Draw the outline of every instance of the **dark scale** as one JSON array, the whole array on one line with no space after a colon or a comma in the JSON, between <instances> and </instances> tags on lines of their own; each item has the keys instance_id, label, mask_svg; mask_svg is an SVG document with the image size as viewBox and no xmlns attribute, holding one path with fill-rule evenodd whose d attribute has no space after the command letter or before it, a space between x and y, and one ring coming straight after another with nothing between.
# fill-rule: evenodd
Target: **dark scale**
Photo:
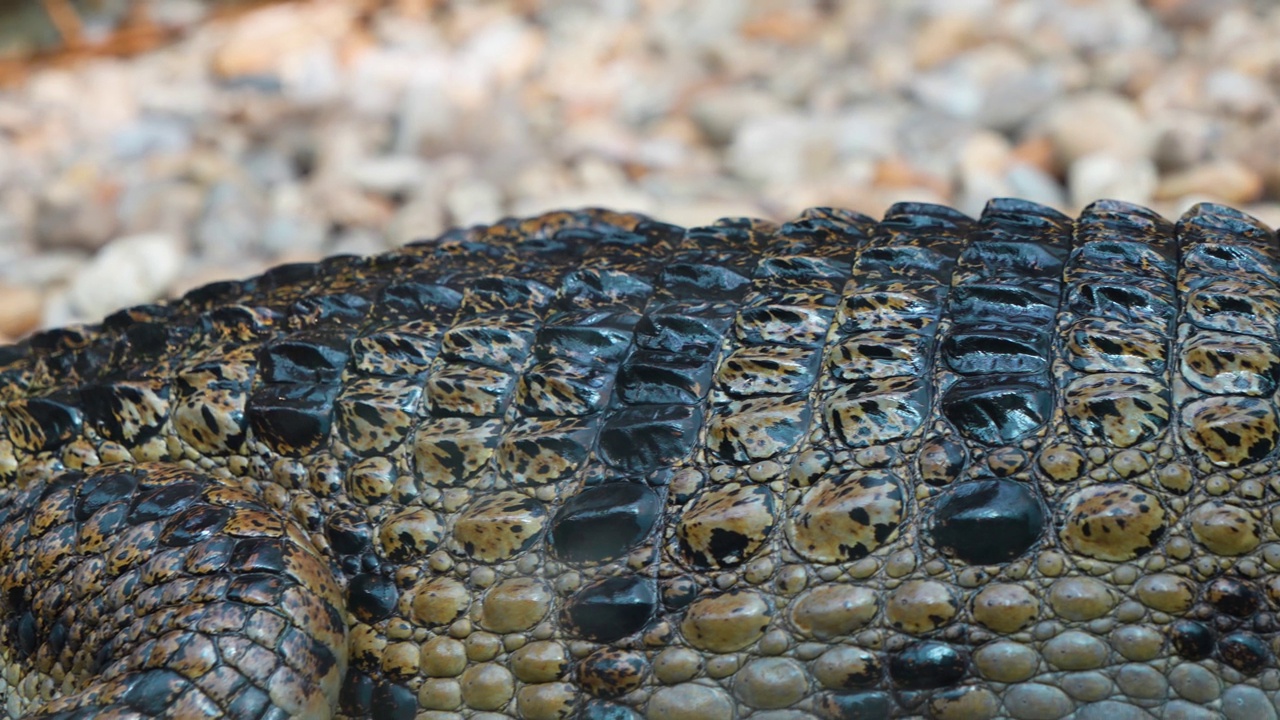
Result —
<instances>
[{"instance_id":1,"label":"dark scale","mask_svg":"<svg viewBox=\"0 0 1280 720\"><path fill-rule=\"evenodd\" d=\"M552 520L550 537L553 551L559 558L572 562L586 562L608 560L618 557L647 538L655 524L661 508L660 498L655 491L642 484L630 482L614 482L587 488L564 503Z\"/></svg>"},{"instance_id":2,"label":"dark scale","mask_svg":"<svg viewBox=\"0 0 1280 720\"><path fill-rule=\"evenodd\" d=\"M658 603L657 589L651 580L633 576L617 576L606 578L589 585L575 593L566 606L562 621L567 630L580 637L597 642L606 643L634 634L644 628L654 616Z\"/></svg>"},{"instance_id":3,"label":"dark scale","mask_svg":"<svg viewBox=\"0 0 1280 720\"><path fill-rule=\"evenodd\" d=\"M1256 675L1274 664L1272 650L1266 641L1254 634L1245 632L1237 632L1222 637L1218 643L1218 653L1225 663L1246 675Z\"/></svg>"},{"instance_id":4,"label":"dark scale","mask_svg":"<svg viewBox=\"0 0 1280 720\"><path fill-rule=\"evenodd\" d=\"M731 325L735 310L731 304L720 302L685 301L663 302L647 312L642 320L636 326L636 343L639 347L651 350L694 354L705 357L717 348L721 338Z\"/></svg>"},{"instance_id":5,"label":"dark scale","mask_svg":"<svg viewBox=\"0 0 1280 720\"><path fill-rule=\"evenodd\" d=\"M1210 582L1205 590L1204 599L1221 612L1239 618L1247 618L1258 612L1263 602L1261 594L1247 582L1236 578L1220 577Z\"/></svg>"},{"instance_id":6,"label":"dark scale","mask_svg":"<svg viewBox=\"0 0 1280 720\"><path fill-rule=\"evenodd\" d=\"M340 386L293 383L269 383L261 386L250 396L247 407L248 420L256 436L269 444L281 455L302 456L316 449L328 439L332 425L333 405L339 391Z\"/></svg>"},{"instance_id":7,"label":"dark scale","mask_svg":"<svg viewBox=\"0 0 1280 720\"><path fill-rule=\"evenodd\" d=\"M1211 655L1214 649L1217 634L1210 628L1201 623L1190 620L1179 620L1168 627L1168 636L1173 648L1180 657L1189 660L1197 660L1205 658Z\"/></svg>"},{"instance_id":8,"label":"dark scale","mask_svg":"<svg viewBox=\"0 0 1280 720\"><path fill-rule=\"evenodd\" d=\"M986 445L1010 444L1039 430L1049 418L1052 402L1051 391L1046 378L1033 374L1021 375L984 376L972 382L957 382L942 399L943 414L965 437Z\"/></svg>"},{"instance_id":9,"label":"dark scale","mask_svg":"<svg viewBox=\"0 0 1280 720\"><path fill-rule=\"evenodd\" d=\"M709 392L714 366L713 359L684 354L639 350L630 355L622 364L618 372L617 392L620 399L630 405L654 404L665 405L669 404L692 405L698 402Z\"/></svg>"},{"instance_id":10,"label":"dark scale","mask_svg":"<svg viewBox=\"0 0 1280 720\"><path fill-rule=\"evenodd\" d=\"M1024 484L1008 480L978 480L958 484L942 495L935 505L928 531L932 541L945 553L971 564L990 564L1007 562L1023 554L1039 540L1044 524L1044 515L1035 493Z\"/></svg>"},{"instance_id":11,"label":"dark scale","mask_svg":"<svg viewBox=\"0 0 1280 720\"><path fill-rule=\"evenodd\" d=\"M331 383L337 381L349 358L349 337L335 333L299 333L264 346L258 358L264 382L277 383L298 383L302 382Z\"/></svg>"},{"instance_id":12,"label":"dark scale","mask_svg":"<svg viewBox=\"0 0 1280 720\"><path fill-rule=\"evenodd\" d=\"M901 651L890 656L889 673L895 684L904 689L928 689L946 687L955 684L966 675L969 659L965 651L944 643L927 641L909 646Z\"/></svg>"},{"instance_id":13,"label":"dark scale","mask_svg":"<svg viewBox=\"0 0 1280 720\"><path fill-rule=\"evenodd\" d=\"M1172 716L1199 702L1208 715L1275 705L1274 482L1280 427L1280 242L1268 227L1232 209L1201 204L1174 223L1126 203L1095 202L1073 221L1041 206L1004 199L974 218L938 205L899 203L880 220L822 207L784 223L736 218L690 229L605 210L562 212L457 230L370 259L345 256L200 288L175 301L117 311L99 326L47 331L0 351L0 624L7 713L22 716L347 717L489 716L738 720L745 717L938 718Z\"/></svg>"}]
</instances>

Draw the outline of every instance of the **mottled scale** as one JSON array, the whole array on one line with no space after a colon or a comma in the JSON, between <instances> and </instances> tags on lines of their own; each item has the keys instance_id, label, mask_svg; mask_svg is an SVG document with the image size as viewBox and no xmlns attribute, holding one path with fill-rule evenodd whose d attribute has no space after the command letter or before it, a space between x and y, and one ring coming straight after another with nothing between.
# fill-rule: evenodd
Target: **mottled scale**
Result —
<instances>
[{"instance_id":1,"label":"mottled scale","mask_svg":"<svg viewBox=\"0 0 1280 720\"><path fill-rule=\"evenodd\" d=\"M351 346L352 368L365 374L393 377L410 377L420 375L428 371L440 348L438 340L442 327L429 320L410 320L398 325L381 327L367 334L354 338Z\"/></svg>"},{"instance_id":2,"label":"mottled scale","mask_svg":"<svg viewBox=\"0 0 1280 720\"><path fill-rule=\"evenodd\" d=\"M361 379L349 382L337 397L334 406L340 435L346 445L361 455L384 453L408 437L417 420L422 393L421 385L412 380L387 380Z\"/></svg>"},{"instance_id":3,"label":"mottled scale","mask_svg":"<svg viewBox=\"0 0 1280 720\"><path fill-rule=\"evenodd\" d=\"M11 400L0 406L0 421L8 430L9 439L15 446L32 453L54 449L71 439L79 430L83 420L82 414L68 392L54 395Z\"/></svg>"},{"instance_id":4,"label":"mottled scale","mask_svg":"<svg viewBox=\"0 0 1280 720\"><path fill-rule=\"evenodd\" d=\"M1215 241L1201 241L1184 250L1180 259L1182 267L1189 272L1206 276L1241 273L1268 282L1272 285L1280 285L1280 273L1277 269L1274 257L1260 249L1232 244L1230 237Z\"/></svg>"},{"instance_id":5,"label":"mottled scale","mask_svg":"<svg viewBox=\"0 0 1280 720\"><path fill-rule=\"evenodd\" d=\"M928 332L933 328L941 308L941 291L935 286L923 286L909 290L895 290L856 292L845 297L836 315L839 329L846 334L860 331L909 329L919 332Z\"/></svg>"},{"instance_id":6,"label":"mottled scale","mask_svg":"<svg viewBox=\"0 0 1280 720\"><path fill-rule=\"evenodd\" d=\"M893 539L906 518L907 508L902 482L894 476L882 473L865 473L848 476L824 479L806 491L800 501L792 508L786 524L788 539L793 549L803 557L816 563L834 563L863 558Z\"/></svg>"},{"instance_id":7,"label":"mottled scale","mask_svg":"<svg viewBox=\"0 0 1280 720\"><path fill-rule=\"evenodd\" d=\"M1214 394L1241 394L1255 396L1271 396L1280 380L1280 345L1256 337L1212 332L1194 334L1182 345L1180 370L1184 379L1199 390Z\"/></svg>"},{"instance_id":8,"label":"mottled scale","mask_svg":"<svg viewBox=\"0 0 1280 720\"><path fill-rule=\"evenodd\" d=\"M521 312L516 312L465 319L457 323L443 334L440 352L442 357L451 361L475 363L501 370L508 370L523 363L529 355L539 323L537 316Z\"/></svg>"},{"instance_id":9,"label":"mottled scale","mask_svg":"<svg viewBox=\"0 0 1280 720\"><path fill-rule=\"evenodd\" d=\"M240 449L247 432L246 406L256 367L243 353L231 352L221 358L196 363L179 369L173 382L176 396L173 412L173 420L178 436L202 454L215 456Z\"/></svg>"},{"instance_id":10,"label":"mottled scale","mask_svg":"<svg viewBox=\"0 0 1280 720\"><path fill-rule=\"evenodd\" d=\"M497 417L503 414L517 378L515 373L478 364L463 362L437 362L427 378L425 393L432 414L439 416L455 415L477 417Z\"/></svg>"},{"instance_id":11,"label":"mottled scale","mask_svg":"<svg viewBox=\"0 0 1280 720\"><path fill-rule=\"evenodd\" d=\"M803 437L809 425L811 414L808 398L802 395L761 397L737 401L730 401L717 409L708 425L706 441L708 447L716 456L725 461L741 464L777 457L793 449Z\"/></svg>"},{"instance_id":12,"label":"mottled scale","mask_svg":"<svg viewBox=\"0 0 1280 720\"><path fill-rule=\"evenodd\" d=\"M735 324L735 335L740 342L749 344L778 343L812 348L821 345L826 339L827 331L839 300L839 295L827 293L791 293L778 296L749 299L748 306L738 313Z\"/></svg>"},{"instance_id":13,"label":"mottled scale","mask_svg":"<svg viewBox=\"0 0 1280 720\"><path fill-rule=\"evenodd\" d=\"M1280 291L1240 280L1217 280L1207 282L1186 295L1185 310L1187 318L1203 329L1247 334L1274 339L1280 334L1277 329L1280 325Z\"/></svg>"},{"instance_id":14,"label":"mottled scale","mask_svg":"<svg viewBox=\"0 0 1280 720\"><path fill-rule=\"evenodd\" d=\"M731 567L743 564L764 546L777 522L777 500L766 486L729 484L709 490L685 508L676 525L676 535L683 560L693 566L702 569Z\"/></svg>"},{"instance_id":15,"label":"mottled scale","mask_svg":"<svg viewBox=\"0 0 1280 720\"><path fill-rule=\"evenodd\" d=\"M805 348L749 345L733 350L722 362L716 376L716 386L730 395L741 397L793 394L805 392L816 382L818 368L821 356L810 349Z\"/></svg>"},{"instance_id":16,"label":"mottled scale","mask_svg":"<svg viewBox=\"0 0 1280 720\"><path fill-rule=\"evenodd\" d=\"M1238 209L1214 203L1200 203L1188 209L1178 221L1179 244L1183 246L1199 243L1225 241L1233 244L1257 249L1273 259L1280 255L1280 246L1275 232L1258 219Z\"/></svg>"},{"instance_id":17,"label":"mottled scale","mask_svg":"<svg viewBox=\"0 0 1280 720\"><path fill-rule=\"evenodd\" d=\"M899 330L873 330L854 333L831 349L826 361L832 378L847 381L862 379L912 375L921 373L926 368L926 361L933 339L931 335Z\"/></svg>"},{"instance_id":18,"label":"mottled scale","mask_svg":"<svg viewBox=\"0 0 1280 720\"><path fill-rule=\"evenodd\" d=\"M413 435L414 468L417 476L427 485L433 487L449 487L469 485L491 485L493 480L484 476L501 437L502 424L499 420L457 417L427 419L417 427Z\"/></svg>"},{"instance_id":19,"label":"mottled scale","mask_svg":"<svg viewBox=\"0 0 1280 720\"><path fill-rule=\"evenodd\" d=\"M924 421L928 411L931 393L925 382L911 377L895 377L884 379L859 380L842 386L823 399L824 418L830 433L847 447L856 448L878 445L910 436Z\"/></svg>"},{"instance_id":20,"label":"mottled scale","mask_svg":"<svg viewBox=\"0 0 1280 720\"><path fill-rule=\"evenodd\" d=\"M1098 438L1115 447L1128 447L1156 436L1168 426L1170 420L1169 393L1163 382L1151 377L1127 373L1093 373L1076 380L1066 387L1063 400L1067 416L1075 430L1084 436Z\"/></svg>"},{"instance_id":21,"label":"mottled scale","mask_svg":"<svg viewBox=\"0 0 1280 720\"><path fill-rule=\"evenodd\" d=\"M610 364L593 362L575 363L559 357L532 364L520 378L515 397L515 403L522 413L529 416L564 416L587 415L602 411L606 405L614 382L616 370Z\"/></svg>"},{"instance_id":22,"label":"mottled scale","mask_svg":"<svg viewBox=\"0 0 1280 720\"><path fill-rule=\"evenodd\" d=\"M463 317L491 314L512 314L518 317L520 311L535 312L546 306L552 299L554 291L540 282L512 276L493 276L489 275L467 281L458 313Z\"/></svg>"},{"instance_id":23,"label":"mottled scale","mask_svg":"<svg viewBox=\"0 0 1280 720\"><path fill-rule=\"evenodd\" d=\"M544 485L568 478L579 470L591 451L592 443L599 429L599 420L573 418L548 420L525 419L511 426L498 445L496 457L496 469L499 478L509 484L518 487Z\"/></svg>"},{"instance_id":24,"label":"mottled scale","mask_svg":"<svg viewBox=\"0 0 1280 720\"><path fill-rule=\"evenodd\" d=\"M1065 345L1067 362L1075 369L1085 372L1132 372L1148 374L1163 374L1167 366L1168 340L1156 332L1117 321L1094 318L1085 318L1074 323L1068 327Z\"/></svg>"},{"instance_id":25,"label":"mottled scale","mask_svg":"<svg viewBox=\"0 0 1280 720\"><path fill-rule=\"evenodd\" d=\"M1145 280L1099 273L1081 276L1076 283L1069 285L1063 305L1067 309L1080 316L1114 320L1133 325L1146 326L1159 333L1166 333L1175 311L1174 304L1168 300L1173 291L1169 283L1159 280Z\"/></svg>"}]
</instances>

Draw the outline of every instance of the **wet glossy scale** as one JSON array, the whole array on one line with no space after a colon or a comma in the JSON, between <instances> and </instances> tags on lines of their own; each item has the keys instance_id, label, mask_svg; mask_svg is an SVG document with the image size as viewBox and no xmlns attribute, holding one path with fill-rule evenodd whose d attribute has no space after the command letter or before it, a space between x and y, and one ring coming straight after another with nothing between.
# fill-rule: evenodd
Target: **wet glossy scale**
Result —
<instances>
[{"instance_id":1,"label":"wet glossy scale","mask_svg":"<svg viewBox=\"0 0 1280 720\"><path fill-rule=\"evenodd\" d=\"M815 209L784 225L735 218L692 230L604 210L554 214L457 231L370 259L342 257L197 289L178 301L120 311L98 326L47 331L0 352L0 717L214 717L714 719L1270 717L1280 705L1280 528L1276 391L1280 381L1280 246L1270 228L1229 208L1201 204L1173 223L1134 205L1099 201L1074 219L1026 202L997 199L976 219L937 205L897 204L880 222L843 210Z\"/></svg>"}]
</instances>

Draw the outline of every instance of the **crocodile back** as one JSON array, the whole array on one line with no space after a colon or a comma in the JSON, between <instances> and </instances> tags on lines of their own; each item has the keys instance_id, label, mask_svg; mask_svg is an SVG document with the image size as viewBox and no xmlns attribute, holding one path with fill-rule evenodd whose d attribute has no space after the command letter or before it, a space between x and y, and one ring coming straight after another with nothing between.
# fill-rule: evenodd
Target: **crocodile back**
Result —
<instances>
[{"instance_id":1,"label":"crocodile back","mask_svg":"<svg viewBox=\"0 0 1280 720\"><path fill-rule=\"evenodd\" d=\"M845 210L814 209L785 224L733 219L692 229L595 209L456 231L379 256L283 266L251 280L209 285L172 302L123 310L96 326L48 331L0 352L0 473L9 528L38 513L54 486L88 497L84 482L124 467L165 478L165 466L205 476L261 505L308 559L288 577L315 580L345 627L307 631L321 640L345 629L346 660L315 675L339 684L336 713L348 717L413 718L418 712L499 713L526 718L933 718L1157 716L1276 705L1275 604L1280 598L1275 502L1276 386L1280 378L1280 277L1275 233L1231 208L1200 204L1174 223L1142 208L1103 200L1073 218L1029 202L994 200L977 220L939 205L896 204L880 222ZM41 606L28 582L76 583L75 549L55 573L11 575L0 634L10 644L40 646L72 600ZM35 562L51 549L18 532L0 545L0 566ZM27 652L46 678L63 648ZM26 617L43 633L35 642L18 638ZM97 505L65 522L92 524Z\"/></svg>"}]
</instances>

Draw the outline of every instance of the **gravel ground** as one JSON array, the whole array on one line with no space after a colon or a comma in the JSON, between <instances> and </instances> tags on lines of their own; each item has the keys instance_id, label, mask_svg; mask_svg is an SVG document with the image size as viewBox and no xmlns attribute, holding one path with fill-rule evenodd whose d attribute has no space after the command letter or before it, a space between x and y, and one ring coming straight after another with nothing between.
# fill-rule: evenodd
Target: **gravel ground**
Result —
<instances>
[{"instance_id":1,"label":"gravel ground","mask_svg":"<svg viewBox=\"0 0 1280 720\"><path fill-rule=\"evenodd\" d=\"M1018 195L1071 211L1100 196L1138 201L1174 215L1203 198L1241 205L1270 222L1280 222L1280 9L1260 0L921 0L885 2L690 0L312 2L270 6L230 20L206 23L180 43L128 60L100 60L34 73L26 84L0 94L0 338L85 319L217 279L256 273L270 264L343 252L371 252L448 228L562 206L605 205L691 225L741 213L783 219L810 205L839 205L875 214L899 199L942 201L976 214L990 196ZM153 0L156 11L190 12L193 4Z\"/></svg>"}]
</instances>

